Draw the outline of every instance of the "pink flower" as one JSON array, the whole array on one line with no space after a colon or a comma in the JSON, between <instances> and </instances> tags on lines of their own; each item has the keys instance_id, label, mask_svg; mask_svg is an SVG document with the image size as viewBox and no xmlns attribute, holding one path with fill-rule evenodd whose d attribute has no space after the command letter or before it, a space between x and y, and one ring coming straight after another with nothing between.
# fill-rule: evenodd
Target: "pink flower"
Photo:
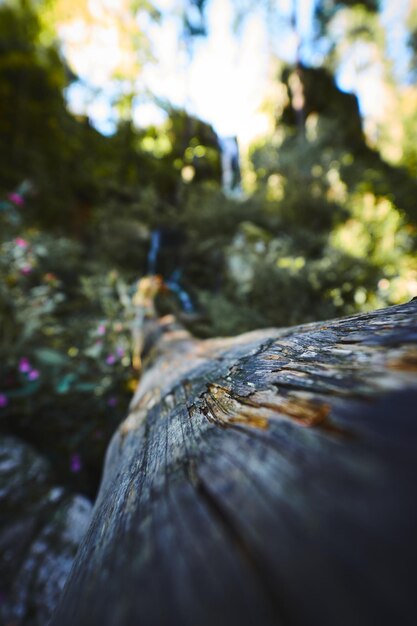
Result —
<instances>
[{"instance_id":1,"label":"pink flower","mask_svg":"<svg viewBox=\"0 0 417 626\"><path fill-rule=\"evenodd\" d=\"M36 380L39 378L40 374L41 373L37 370L33 369L28 374L28 379L32 381Z\"/></svg>"},{"instance_id":2,"label":"pink flower","mask_svg":"<svg viewBox=\"0 0 417 626\"><path fill-rule=\"evenodd\" d=\"M28 358L24 357L20 359L18 368L21 373L27 373L31 371L31 366Z\"/></svg>"},{"instance_id":3,"label":"pink flower","mask_svg":"<svg viewBox=\"0 0 417 626\"><path fill-rule=\"evenodd\" d=\"M21 273L25 275L29 275L32 271L32 266L31 266L27 264L22 267L20 271L21 271Z\"/></svg>"},{"instance_id":4,"label":"pink flower","mask_svg":"<svg viewBox=\"0 0 417 626\"><path fill-rule=\"evenodd\" d=\"M11 192L13 193L8 194L8 199L13 203L18 206L23 206L25 202L24 198L22 195L15 192Z\"/></svg>"},{"instance_id":5,"label":"pink flower","mask_svg":"<svg viewBox=\"0 0 417 626\"><path fill-rule=\"evenodd\" d=\"M8 399L6 395L2 393L0 393L0 408L3 408L7 406L8 404Z\"/></svg>"},{"instance_id":6,"label":"pink flower","mask_svg":"<svg viewBox=\"0 0 417 626\"><path fill-rule=\"evenodd\" d=\"M70 464L70 469L72 473L77 473L81 471L82 467L82 463L80 455L78 453L74 453L71 457Z\"/></svg>"},{"instance_id":7,"label":"pink flower","mask_svg":"<svg viewBox=\"0 0 417 626\"><path fill-rule=\"evenodd\" d=\"M22 249L26 249L28 246L28 242L24 239L19 237L15 239L15 243L18 247Z\"/></svg>"},{"instance_id":8,"label":"pink flower","mask_svg":"<svg viewBox=\"0 0 417 626\"><path fill-rule=\"evenodd\" d=\"M100 337L101 336L105 335L106 331L106 328L104 324L100 324L97 329L97 333Z\"/></svg>"},{"instance_id":9,"label":"pink flower","mask_svg":"<svg viewBox=\"0 0 417 626\"><path fill-rule=\"evenodd\" d=\"M106 364L111 365L112 365L116 362L116 358L114 354L110 354L106 359Z\"/></svg>"}]
</instances>

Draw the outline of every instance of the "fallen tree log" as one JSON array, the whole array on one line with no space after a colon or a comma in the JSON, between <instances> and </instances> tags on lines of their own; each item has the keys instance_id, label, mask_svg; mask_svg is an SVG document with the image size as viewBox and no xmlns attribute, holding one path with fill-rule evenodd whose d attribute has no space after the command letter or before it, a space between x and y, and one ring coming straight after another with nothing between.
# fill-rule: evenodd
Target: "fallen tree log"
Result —
<instances>
[{"instance_id":1,"label":"fallen tree log","mask_svg":"<svg viewBox=\"0 0 417 626\"><path fill-rule=\"evenodd\" d=\"M170 321L153 326L149 335L145 369L129 415L112 440L93 517L52 624L56 626L154 626L273 625L331 625L416 624L416 596L415 589L417 502L415 488L417 461L417 298L407 304L329 322L251 333L232 339L197 341Z\"/></svg>"}]
</instances>

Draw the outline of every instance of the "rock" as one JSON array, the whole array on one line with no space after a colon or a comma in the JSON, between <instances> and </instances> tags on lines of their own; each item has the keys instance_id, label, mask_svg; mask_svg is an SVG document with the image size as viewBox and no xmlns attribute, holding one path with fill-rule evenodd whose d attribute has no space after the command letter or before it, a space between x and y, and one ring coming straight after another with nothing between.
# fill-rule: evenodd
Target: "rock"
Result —
<instances>
[{"instance_id":1,"label":"rock","mask_svg":"<svg viewBox=\"0 0 417 626\"><path fill-rule=\"evenodd\" d=\"M87 528L91 515L92 505L85 497L66 493L64 489L53 485L53 479L50 465L32 447L12 437L1 437L0 442L0 504L2 513L0 520L0 548L3 556L1 561L0 572L2 605L0 611L2 622L7 626L44 626L50 619L68 575L79 544Z\"/></svg>"},{"instance_id":2,"label":"rock","mask_svg":"<svg viewBox=\"0 0 417 626\"><path fill-rule=\"evenodd\" d=\"M45 525L36 539L32 542L12 587L8 613L8 617L11 623L39 626L47 624L54 610L63 588L72 565L79 544L87 528L90 518L92 507L91 503L84 497L77 495L69 497L61 504L54 514L50 522Z\"/></svg>"},{"instance_id":3,"label":"rock","mask_svg":"<svg viewBox=\"0 0 417 626\"><path fill-rule=\"evenodd\" d=\"M30 446L13 437L0 437L0 548L2 555L0 563L0 580L8 581L2 584L2 590L8 586L7 582L13 578L19 567L32 538L36 535L40 524L40 520L49 504L48 494L52 487L52 480L51 471L47 461L43 458Z\"/></svg>"}]
</instances>

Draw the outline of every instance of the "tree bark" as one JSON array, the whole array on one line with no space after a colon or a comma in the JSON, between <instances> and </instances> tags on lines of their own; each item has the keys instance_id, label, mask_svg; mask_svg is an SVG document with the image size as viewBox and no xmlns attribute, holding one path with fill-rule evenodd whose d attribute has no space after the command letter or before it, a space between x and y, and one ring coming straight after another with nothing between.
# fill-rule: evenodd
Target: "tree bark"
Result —
<instances>
[{"instance_id":1,"label":"tree bark","mask_svg":"<svg viewBox=\"0 0 417 626\"><path fill-rule=\"evenodd\" d=\"M128 416L115 435L108 450L101 487L91 523L52 624L56 626L189 626L240 625L371 626L375 624L415 624L417 606L415 589L417 500L415 495L417 422L417 298L407 304L324 323L250 333L236 338L198 341L169 320L150 327L143 375Z\"/></svg>"}]
</instances>

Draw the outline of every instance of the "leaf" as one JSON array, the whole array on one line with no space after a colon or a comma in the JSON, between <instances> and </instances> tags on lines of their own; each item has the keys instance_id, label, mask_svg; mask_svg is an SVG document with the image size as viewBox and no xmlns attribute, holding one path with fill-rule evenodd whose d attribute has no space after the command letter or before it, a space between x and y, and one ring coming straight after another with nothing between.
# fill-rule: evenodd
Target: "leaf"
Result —
<instances>
[{"instance_id":1,"label":"leaf","mask_svg":"<svg viewBox=\"0 0 417 626\"><path fill-rule=\"evenodd\" d=\"M23 397L31 395L37 392L41 386L41 380L36 380L38 381L33 381L29 382L23 387L17 390L8 391L7 394L10 399Z\"/></svg>"},{"instance_id":2,"label":"leaf","mask_svg":"<svg viewBox=\"0 0 417 626\"><path fill-rule=\"evenodd\" d=\"M42 348L35 350L35 356L38 361L46 365L61 366L67 364L68 358L59 351L48 348Z\"/></svg>"},{"instance_id":3,"label":"leaf","mask_svg":"<svg viewBox=\"0 0 417 626\"><path fill-rule=\"evenodd\" d=\"M74 386L74 391L85 392L91 393L92 392L96 389L96 384L92 383L80 383Z\"/></svg>"},{"instance_id":4,"label":"leaf","mask_svg":"<svg viewBox=\"0 0 417 626\"><path fill-rule=\"evenodd\" d=\"M103 349L102 345L97 343L88 348L84 351L84 354L89 357L96 359L100 357L103 351Z\"/></svg>"},{"instance_id":5,"label":"leaf","mask_svg":"<svg viewBox=\"0 0 417 626\"><path fill-rule=\"evenodd\" d=\"M70 373L65 376L59 380L59 381L55 388L57 393L59 394L63 394L68 393L73 383L77 378L76 374Z\"/></svg>"}]
</instances>

